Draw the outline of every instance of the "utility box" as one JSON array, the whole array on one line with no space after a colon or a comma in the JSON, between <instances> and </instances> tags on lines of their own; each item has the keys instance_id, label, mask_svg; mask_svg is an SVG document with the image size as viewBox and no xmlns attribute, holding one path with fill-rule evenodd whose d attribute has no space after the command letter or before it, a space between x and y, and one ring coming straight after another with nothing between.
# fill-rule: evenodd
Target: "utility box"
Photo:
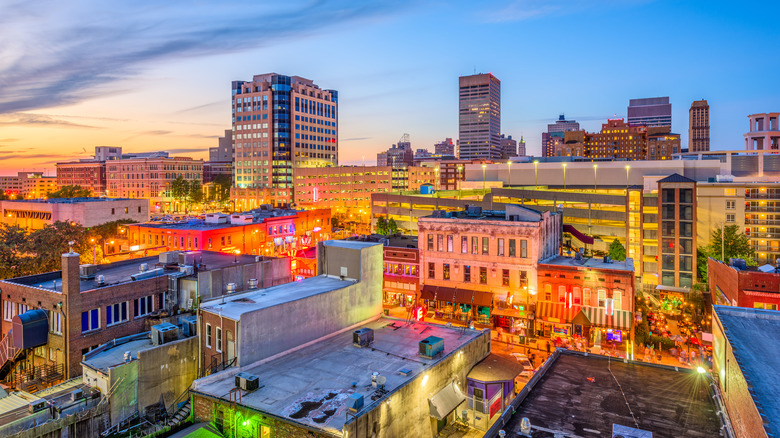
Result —
<instances>
[{"instance_id":1,"label":"utility box","mask_svg":"<svg viewBox=\"0 0 780 438\"><path fill-rule=\"evenodd\" d=\"M244 372L240 372L235 377L235 386L243 390L251 391L259 389L259 380L258 376Z\"/></svg>"},{"instance_id":2,"label":"utility box","mask_svg":"<svg viewBox=\"0 0 780 438\"><path fill-rule=\"evenodd\" d=\"M350 412L357 412L363 408L364 404L364 396L358 393L352 393L347 400L347 405Z\"/></svg>"},{"instance_id":3,"label":"utility box","mask_svg":"<svg viewBox=\"0 0 780 438\"><path fill-rule=\"evenodd\" d=\"M151 340L154 345L162 345L174 341L178 339L178 327L170 323L164 323L158 324L151 327Z\"/></svg>"},{"instance_id":4,"label":"utility box","mask_svg":"<svg viewBox=\"0 0 780 438\"><path fill-rule=\"evenodd\" d=\"M353 345L360 347L367 347L373 342L374 338L374 330L369 328L362 328L353 332Z\"/></svg>"},{"instance_id":5,"label":"utility box","mask_svg":"<svg viewBox=\"0 0 780 438\"><path fill-rule=\"evenodd\" d=\"M49 325L47 312L41 309L33 309L19 315L13 316L12 321L14 347L25 350L48 344L48 339Z\"/></svg>"},{"instance_id":6,"label":"utility box","mask_svg":"<svg viewBox=\"0 0 780 438\"><path fill-rule=\"evenodd\" d=\"M443 352L444 348L444 341L442 338L431 336L419 342L419 356L426 358L431 359Z\"/></svg>"}]
</instances>

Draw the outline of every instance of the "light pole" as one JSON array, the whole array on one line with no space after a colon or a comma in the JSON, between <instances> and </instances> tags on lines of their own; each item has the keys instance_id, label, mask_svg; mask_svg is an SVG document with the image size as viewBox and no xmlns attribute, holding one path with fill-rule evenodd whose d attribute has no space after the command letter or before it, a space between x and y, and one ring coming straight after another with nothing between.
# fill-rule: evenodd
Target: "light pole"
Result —
<instances>
[{"instance_id":1,"label":"light pole","mask_svg":"<svg viewBox=\"0 0 780 438\"><path fill-rule=\"evenodd\" d=\"M440 186L439 177L440 168L437 166L435 169L435 178L434 182L436 191L440 190Z\"/></svg>"},{"instance_id":2,"label":"light pole","mask_svg":"<svg viewBox=\"0 0 780 438\"><path fill-rule=\"evenodd\" d=\"M486 178L485 174L486 170L486 164L482 164L483 176L483 198L486 192Z\"/></svg>"},{"instance_id":3,"label":"light pole","mask_svg":"<svg viewBox=\"0 0 780 438\"><path fill-rule=\"evenodd\" d=\"M508 177L507 186L510 187L511 185L511 161L507 161L508 171Z\"/></svg>"},{"instance_id":4,"label":"light pole","mask_svg":"<svg viewBox=\"0 0 780 438\"><path fill-rule=\"evenodd\" d=\"M535 188L538 188L538 166L539 162L540 161L537 160L533 161L535 178Z\"/></svg>"},{"instance_id":5,"label":"light pole","mask_svg":"<svg viewBox=\"0 0 780 438\"><path fill-rule=\"evenodd\" d=\"M597 164L593 164L594 174L594 190L597 190L597 170L598 166Z\"/></svg>"},{"instance_id":6,"label":"light pole","mask_svg":"<svg viewBox=\"0 0 780 438\"><path fill-rule=\"evenodd\" d=\"M566 188L566 169L567 163L562 163L563 173L563 185L564 191Z\"/></svg>"},{"instance_id":7,"label":"light pole","mask_svg":"<svg viewBox=\"0 0 780 438\"><path fill-rule=\"evenodd\" d=\"M629 179L630 165L626 165L625 167L626 171L626 189L628 193L629 185Z\"/></svg>"},{"instance_id":8,"label":"light pole","mask_svg":"<svg viewBox=\"0 0 780 438\"><path fill-rule=\"evenodd\" d=\"M462 184L461 175L463 167L462 165L458 165L457 167L458 173L456 176L455 182L457 186L459 192L458 196L458 200L462 198Z\"/></svg>"}]
</instances>

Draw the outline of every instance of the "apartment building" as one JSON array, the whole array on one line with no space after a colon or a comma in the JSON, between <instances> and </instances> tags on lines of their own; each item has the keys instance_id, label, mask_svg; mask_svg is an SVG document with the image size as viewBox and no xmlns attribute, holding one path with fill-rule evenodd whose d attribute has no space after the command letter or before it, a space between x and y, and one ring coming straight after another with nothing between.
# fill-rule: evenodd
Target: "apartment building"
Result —
<instances>
[{"instance_id":1,"label":"apartment building","mask_svg":"<svg viewBox=\"0 0 780 438\"><path fill-rule=\"evenodd\" d=\"M57 187L60 188L64 186L78 186L91 191L92 195L97 197L106 195L106 161L86 160L81 161L73 162L56 163L57 173Z\"/></svg>"},{"instance_id":2,"label":"apartment building","mask_svg":"<svg viewBox=\"0 0 780 438\"><path fill-rule=\"evenodd\" d=\"M0 189L8 196L12 198L18 198L33 199L45 197L49 193L57 190L57 178L44 176L43 172L18 172L16 176L0 176Z\"/></svg>"},{"instance_id":3,"label":"apartment building","mask_svg":"<svg viewBox=\"0 0 780 438\"><path fill-rule=\"evenodd\" d=\"M108 197L139 198L149 199L153 213L158 213L172 210L178 206L179 201L172 198L171 183L180 176L189 182L196 181L201 184L203 180L203 160L184 157L152 156L154 157L130 158L108 161L106 165L106 179L107 193ZM178 209L183 210L183 204Z\"/></svg>"},{"instance_id":4,"label":"apartment building","mask_svg":"<svg viewBox=\"0 0 780 438\"><path fill-rule=\"evenodd\" d=\"M761 113L748 115L749 121L749 131L744 134L745 142L745 150L780 150L780 113Z\"/></svg>"}]
</instances>

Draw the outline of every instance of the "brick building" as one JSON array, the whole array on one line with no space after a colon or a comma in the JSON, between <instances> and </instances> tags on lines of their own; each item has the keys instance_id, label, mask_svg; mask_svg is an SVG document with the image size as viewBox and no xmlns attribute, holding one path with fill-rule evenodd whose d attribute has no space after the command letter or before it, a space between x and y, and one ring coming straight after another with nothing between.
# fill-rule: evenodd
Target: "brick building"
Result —
<instances>
[{"instance_id":1,"label":"brick building","mask_svg":"<svg viewBox=\"0 0 780 438\"><path fill-rule=\"evenodd\" d=\"M709 257L707 267L708 281L712 304L774 310L778 310L780 306L780 273L772 266L765 265L764 267L748 266L741 259L732 259L732 263L728 264Z\"/></svg>"},{"instance_id":2,"label":"brick building","mask_svg":"<svg viewBox=\"0 0 780 438\"><path fill-rule=\"evenodd\" d=\"M74 186L78 186L91 191L92 195L97 197L106 195L106 161L86 160L73 162L56 163L57 175L57 184L58 188L68 185Z\"/></svg>"},{"instance_id":3,"label":"brick building","mask_svg":"<svg viewBox=\"0 0 780 438\"><path fill-rule=\"evenodd\" d=\"M170 184L180 176L189 181L196 181L202 184L203 170L203 161L185 157L150 156L108 161L106 165L106 192L109 197L142 198L150 200L153 213L168 211L177 208L183 210L184 206L172 197Z\"/></svg>"},{"instance_id":4,"label":"brick building","mask_svg":"<svg viewBox=\"0 0 780 438\"><path fill-rule=\"evenodd\" d=\"M91 227L118 220L131 220L137 222L146 222L149 218L149 205L147 201L142 199L87 198L56 198L52 199L16 200L0 201L1 222L10 225L16 225L30 229L39 229L58 221L71 221L80 224L84 227Z\"/></svg>"},{"instance_id":5,"label":"brick building","mask_svg":"<svg viewBox=\"0 0 780 438\"><path fill-rule=\"evenodd\" d=\"M8 196L12 198L18 198L33 199L45 197L49 193L57 190L57 178L45 176L42 172L18 172L16 176L0 176L0 189Z\"/></svg>"},{"instance_id":6,"label":"brick building","mask_svg":"<svg viewBox=\"0 0 780 438\"><path fill-rule=\"evenodd\" d=\"M682 152L680 148L680 135L672 133L669 126L648 127L643 125L631 125L622 119L609 119L602 127L600 132L589 133L582 130L564 132L563 141L554 142L547 145L554 155L561 156L577 156L596 159L602 158L621 160L670 160L673 154Z\"/></svg>"}]
</instances>

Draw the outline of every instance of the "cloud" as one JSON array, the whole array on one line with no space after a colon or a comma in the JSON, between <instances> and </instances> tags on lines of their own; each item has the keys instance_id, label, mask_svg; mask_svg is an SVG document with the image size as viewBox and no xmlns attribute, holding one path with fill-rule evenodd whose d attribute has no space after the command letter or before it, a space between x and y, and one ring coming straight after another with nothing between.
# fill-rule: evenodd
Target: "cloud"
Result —
<instances>
[{"instance_id":1,"label":"cloud","mask_svg":"<svg viewBox=\"0 0 780 438\"><path fill-rule=\"evenodd\" d=\"M512 0L502 7L492 2L481 14L486 22L512 22L529 20L552 15L564 15L577 13L588 10L602 9L612 7L626 7L649 2L654 0Z\"/></svg>"},{"instance_id":2,"label":"cloud","mask_svg":"<svg viewBox=\"0 0 780 438\"><path fill-rule=\"evenodd\" d=\"M31 2L6 0L0 20L0 82L0 114L77 103L89 98L116 93L116 81L133 77L152 64L187 57L196 57L236 52L266 46L284 39L306 37L327 27L341 26L345 23L375 17L384 17L398 9L409 0L291 0L284 2L257 2L253 0L234 0L210 2L139 0L131 2L104 2L96 0L42 0Z\"/></svg>"},{"instance_id":3,"label":"cloud","mask_svg":"<svg viewBox=\"0 0 780 438\"><path fill-rule=\"evenodd\" d=\"M339 142L344 142L357 141L368 140L374 137L353 137L351 138L339 139Z\"/></svg>"},{"instance_id":4,"label":"cloud","mask_svg":"<svg viewBox=\"0 0 780 438\"><path fill-rule=\"evenodd\" d=\"M182 147L180 148L167 148L163 149L167 152L172 153L206 153L208 152L208 148L190 148Z\"/></svg>"},{"instance_id":5,"label":"cloud","mask_svg":"<svg viewBox=\"0 0 780 438\"><path fill-rule=\"evenodd\" d=\"M49 115L42 114L22 113L18 113L0 114L0 126L23 126L30 127L43 126L69 128L103 129L99 127L76 123L61 119L55 118Z\"/></svg>"},{"instance_id":6,"label":"cloud","mask_svg":"<svg viewBox=\"0 0 780 438\"><path fill-rule=\"evenodd\" d=\"M43 163L50 163L59 162L65 160L71 160L75 161L72 155L61 155L46 153L48 154L17 154L0 155L0 161L23 159L50 158L49 159L58 157L62 159L47 161Z\"/></svg>"},{"instance_id":7,"label":"cloud","mask_svg":"<svg viewBox=\"0 0 780 438\"><path fill-rule=\"evenodd\" d=\"M17 141L20 139L14 138L6 138L4 139L0 139L0 143L8 143Z\"/></svg>"},{"instance_id":8,"label":"cloud","mask_svg":"<svg viewBox=\"0 0 780 438\"><path fill-rule=\"evenodd\" d=\"M221 100L219 101L213 102L184 109L174 112L174 114L183 114L191 112L194 112L202 110L212 108L210 107L222 106L229 109L230 105L230 100Z\"/></svg>"}]
</instances>

